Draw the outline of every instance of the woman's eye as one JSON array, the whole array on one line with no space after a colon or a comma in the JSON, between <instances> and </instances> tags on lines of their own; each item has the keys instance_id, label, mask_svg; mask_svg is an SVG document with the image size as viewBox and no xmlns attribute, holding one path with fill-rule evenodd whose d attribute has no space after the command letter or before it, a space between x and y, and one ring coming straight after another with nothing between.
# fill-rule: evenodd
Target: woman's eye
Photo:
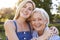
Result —
<instances>
[{"instance_id":1,"label":"woman's eye","mask_svg":"<svg viewBox=\"0 0 60 40\"><path fill-rule=\"evenodd\" d=\"M25 8L26 8L26 6L22 6Z\"/></svg>"},{"instance_id":2,"label":"woman's eye","mask_svg":"<svg viewBox=\"0 0 60 40\"><path fill-rule=\"evenodd\" d=\"M32 10L30 7L28 10Z\"/></svg>"},{"instance_id":3,"label":"woman's eye","mask_svg":"<svg viewBox=\"0 0 60 40\"><path fill-rule=\"evenodd\" d=\"M43 19L39 19L37 20L41 20Z\"/></svg>"},{"instance_id":4,"label":"woman's eye","mask_svg":"<svg viewBox=\"0 0 60 40\"><path fill-rule=\"evenodd\" d=\"M31 20L34 21L36 20Z\"/></svg>"},{"instance_id":5,"label":"woman's eye","mask_svg":"<svg viewBox=\"0 0 60 40\"><path fill-rule=\"evenodd\" d=\"M32 7L29 7L28 10L33 10Z\"/></svg>"}]
</instances>

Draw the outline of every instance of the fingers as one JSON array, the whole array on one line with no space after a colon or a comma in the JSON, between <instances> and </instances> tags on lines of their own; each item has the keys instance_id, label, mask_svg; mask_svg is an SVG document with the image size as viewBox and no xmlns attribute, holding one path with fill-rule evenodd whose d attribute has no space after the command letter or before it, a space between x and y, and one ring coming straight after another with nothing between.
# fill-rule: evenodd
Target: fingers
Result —
<instances>
[{"instance_id":1,"label":"fingers","mask_svg":"<svg viewBox=\"0 0 60 40\"><path fill-rule=\"evenodd\" d=\"M52 32L57 35L59 34L59 33L58 29L54 26L50 27L50 29L54 31Z\"/></svg>"},{"instance_id":2,"label":"fingers","mask_svg":"<svg viewBox=\"0 0 60 40\"><path fill-rule=\"evenodd\" d=\"M45 34L48 39L50 37L53 36L53 30L49 30L51 29L47 30L44 32L44 36Z\"/></svg>"}]
</instances>

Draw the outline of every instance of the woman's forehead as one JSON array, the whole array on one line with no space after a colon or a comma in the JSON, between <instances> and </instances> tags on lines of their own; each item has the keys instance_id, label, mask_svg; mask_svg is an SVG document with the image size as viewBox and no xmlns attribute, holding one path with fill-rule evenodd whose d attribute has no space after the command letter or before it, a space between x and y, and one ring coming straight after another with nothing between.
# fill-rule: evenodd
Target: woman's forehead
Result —
<instances>
[{"instance_id":1,"label":"woman's forehead","mask_svg":"<svg viewBox=\"0 0 60 40\"><path fill-rule=\"evenodd\" d=\"M29 1L25 4L27 5L27 4L32 6L33 9L34 7L34 6L33 2Z\"/></svg>"},{"instance_id":2,"label":"woman's forehead","mask_svg":"<svg viewBox=\"0 0 60 40\"><path fill-rule=\"evenodd\" d=\"M36 12L33 14L34 15L32 16L37 18L38 17L42 17L42 16L41 12Z\"/></svg>"},{"instance_id":3,"label":"woman's forehead","mask_svg":"<svg viewBox=\"0 0 60 40\"><path fill-rule=\"evenodd\" d=\"M32 6L32 3L27 3L24 5L28 5Z\"/></svg>"}]
</instances>

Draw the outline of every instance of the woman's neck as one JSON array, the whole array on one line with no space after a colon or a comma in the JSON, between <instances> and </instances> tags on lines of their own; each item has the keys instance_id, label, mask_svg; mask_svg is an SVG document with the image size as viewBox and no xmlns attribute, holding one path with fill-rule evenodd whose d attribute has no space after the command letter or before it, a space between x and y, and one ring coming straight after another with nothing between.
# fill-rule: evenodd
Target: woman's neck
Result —
<instances>
[{"instance_id":1,"label":"woman's neck","mask_svg":"<svg viewBox=\"0 0 60 40\"><path fill-rule=\"evenodd\" d=\"M43 25L39 28L42 29L38 31L38 35L40 36L43 35L45 27L45 25Z\"/></svg>"},{"instance_id":2,"label":"woman's neck","mask_svg":"<svg viewBox=\"0 0 60 40\"><path fill-rule=\"evenodd\" d=\"M43 30L39 31L38 30L38 34L40 37L43 33Z\"/></svg>"},{"instance_id":3,"label":"woman's neck","mask_svg":"<svg viewBox=\"0 0 60 40\"><path fill-rule=\"evenodd\" d=\"M16 20L20 23L24 23L26 20L27 19L21 17Z\"/></svg>"}]
</instances>

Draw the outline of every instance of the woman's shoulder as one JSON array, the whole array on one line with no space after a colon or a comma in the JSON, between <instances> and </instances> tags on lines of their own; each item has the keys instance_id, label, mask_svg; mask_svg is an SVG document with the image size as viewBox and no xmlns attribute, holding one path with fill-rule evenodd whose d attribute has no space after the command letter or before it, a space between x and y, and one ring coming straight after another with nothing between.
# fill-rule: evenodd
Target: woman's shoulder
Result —
<instances>
[{"instance_id":1,"label":"woman's shoulder","mask_svg":"<svg viewBox=\"0 0 60 40\"><path fill-rule=\"evenodd\" d=\"M8 25L13 23L13 20L9 20L5 22L4 25Z\"/></svg>"},{"instance_id":2,"label":"woman's shoulder","mask_svg":"<svg viewBox=\"0 0 60 40\"><path fill-rule=\"evenodd\" d=\"M15 25L14 24L13 21L15 20L9 20L4 23L4 28L9 28Z\"/></svg>"}]
</instances>

